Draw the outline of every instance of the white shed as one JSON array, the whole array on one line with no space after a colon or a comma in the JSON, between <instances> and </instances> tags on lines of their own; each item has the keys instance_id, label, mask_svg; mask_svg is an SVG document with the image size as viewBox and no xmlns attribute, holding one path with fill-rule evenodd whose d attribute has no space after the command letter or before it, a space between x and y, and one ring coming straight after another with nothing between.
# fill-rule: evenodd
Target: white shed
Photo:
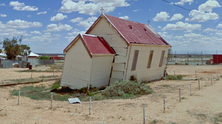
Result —
<instances>
[{"instance_id":1,"label":"white shed","mask_svg":"<svg viewBox=\"0 0 222 124\"><path fill-rule=\"evenodd\" d=\"M31 52L28 56L28 61L30 64L31 65L34 67L35 67L37 63L36 64L36 59L39 55L35 53Z\"/></svg>"},{"instance_id":2,"label":"white shed","mask_svg":"<svg viewBox=\"0 0 222 124\"><path fill-rule=\"evenodd\" d=\"M101 58L102 59L97 59L98 67L91 61L94 59L89 59L85 64L84 61L75 60L76 58L71 59L70 56L75 56L77 53L77 51L84 51L87 53L86 49L81 49L84 47L76 47L73 43L76 39L80 39L81 35L77 36L73 42L64 50L66 52L65 65L61 82L61 86L69 86L74 89L77 88L86 87L87 85L80 82L76 80L70 81L71 77L74 77L75 73L80 74L76 77L84 77L83 73L79 73L78 70L72 69L71 71L71 66L67 66L67 63L77 64L78 68L85 72L89 72L84 68L91 68L97 70L102 66L104 69L103 72L107 71L105 76L106 80L103 80L103 84L110 84L116 81L121 80L129 80L131 76L136 77L139 82L144 81L149 81L159 79L163 77L164 71L166 68L166 61L169 47L171 47L169 43L168 43L149 25L122 19L105 14L101 14L100 16L88 30L86 34L90 35L94 35L104 39L115 52L115 55L113 61L110 56L110 61L103 65L101 64L107 59ZM98 77L97 80L93 80L96 82L100 82L103 76L100 76L101 73L96 74L92 73L96 76L92 78ZM85 82L91 82L86 75ZM98 44L93 44L96 45L91 49L101 48L96 46ZM69 52L69 50L74 49L72 50L76 52ZM89 48L86 45L85 48ZM109 75L109 81L107 76ZM114 52L111 56L113 57ZM89 65L90 63L94 64ZM66 73L71 72L73 73ZM66 83L71 82L73 83Z\"/></svg>"},{"instance_id":3,"label":"white shed","mask_svg":"<svg viewBox=\"0 0 222 124\"><path fill-rule=\"evenodd\" d=\"M64 51L66 52L65 60L62 77L61 82L61 86L68 86L73 89L79 89L91 85L94 87L99 87L106 86L108 85L111 69L112 64L115 53L112 49L104 39L104 38L92 35L88 35L86 34L84 35L78 35L67 47Z\"/></svg>"}]
</instances>

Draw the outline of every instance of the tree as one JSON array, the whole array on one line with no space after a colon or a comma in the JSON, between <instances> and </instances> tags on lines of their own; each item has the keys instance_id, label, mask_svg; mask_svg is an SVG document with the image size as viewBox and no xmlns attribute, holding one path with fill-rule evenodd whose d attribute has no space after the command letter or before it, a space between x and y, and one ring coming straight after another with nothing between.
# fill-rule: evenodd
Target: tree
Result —
<instances>
[{"instance_id":1,"label":"tree","mask_svg":"<svg viewBox=\"0 0 222 124\"><path fill-rule=\"evenodd\" d=\"M4 39L3 43L3 47L7 56L7 60L8 59L14 60L15 59L17 55L27 56L31 51L29 46L21 44L22 40L22 36L18 37L13 37L12 39L6 38ZM20 44L17 43L19 42Z\"/></svg>"}]
</instances>

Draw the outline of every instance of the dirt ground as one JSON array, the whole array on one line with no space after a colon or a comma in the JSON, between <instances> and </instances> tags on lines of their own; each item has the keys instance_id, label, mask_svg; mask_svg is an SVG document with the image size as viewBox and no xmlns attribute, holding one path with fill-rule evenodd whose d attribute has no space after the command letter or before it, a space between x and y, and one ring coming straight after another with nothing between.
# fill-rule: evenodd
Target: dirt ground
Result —
<instances>
[{"instance_id":1,"label":"dirt ground","mask_svg":"<svg viewBox=\"0 0 222 124\"><path fill-rule=\"evenodd\" d=\"M118 99L112 100L92 101L91 115L89 115L89 102L83 102L80 104L71 104L67 101L53 101L53 110L50 109L50 100L32 100L26 97L20 97L20 105L17 105L18 100L16 96L10 96L10 90L21 88L22 85L6 87L0 87L0 124L143 124L143 108L142 104L145 103L145 123L148 124L213 124L222 123L222 113L222 80L216 80L216 78L220 76L222 72L222 65L210 65L206 66L194 65L173 65L168 67L167 70L168 74L174 75L186 75L186 80L178 81L165 81L165 80L153 82L149 84L153 89L154 93L133 99ZM0 69L0 81L20 76L22 73L22 77L29 77L30 73L25 74L25 73L14 72L13 69ZM49 85L53 83L53 81L36 84L25 84L28 85ZM163 97L164 93L166 97L165 111L163 111ZM199 89L197 80L192 80L190 79L200 78L200 91ZM181 90L181 102L179 102L179 87ZM192 88L192 94L190 97L190 83ZM211 76L215 78L213 81L210 80Z\"/></svg>"}]
</instances>

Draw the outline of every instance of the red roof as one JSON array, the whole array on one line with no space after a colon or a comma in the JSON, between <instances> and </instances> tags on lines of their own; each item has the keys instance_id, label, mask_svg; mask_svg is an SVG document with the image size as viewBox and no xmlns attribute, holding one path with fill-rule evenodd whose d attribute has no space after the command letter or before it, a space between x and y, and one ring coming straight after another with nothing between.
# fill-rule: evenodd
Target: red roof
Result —
<instances>
[{"instance_id":1,"label":"red roof","mask_svg":"<svg viewBox=\"0 0 222 124\"><path fill-rule=\"evenodd\" d=\"M122 19L108 15L104 15L104 16L109 22L116 30L125 40L128 44L142 44L159 45L168 45L170 44L166 42L151 26L147 24L144 24L127 20ZM85 33L89 34L91 29L93 26ZM97 19L95 23L92 25L95 25L98 21L99 19ZM100 18L103 16L101 14Z\"/></svg>"},{"instance_id":2,"label":"red roof","mask_svg":"<svg viewBox=\"0 0 222 124\"><path fill-rule=\"evenodd\" d=\"M94 54L115 54L115 52L113 50L105 40L103 37L102 37L91 35L83 34L85 35L80 35L82 40L88 51L92 58L93 53Z\"/></svg>"}]
</instances>

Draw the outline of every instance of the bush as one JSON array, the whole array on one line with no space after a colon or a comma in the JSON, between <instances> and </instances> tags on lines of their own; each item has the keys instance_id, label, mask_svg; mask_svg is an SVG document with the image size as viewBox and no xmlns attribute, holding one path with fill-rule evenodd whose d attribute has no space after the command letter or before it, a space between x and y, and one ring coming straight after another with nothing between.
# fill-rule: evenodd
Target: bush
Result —
<instances>
[{"instance_id":1,"label":"bush","mask_svg":"<svg viewBox=\"0 0 222 124\"><path fill-rule=\"evenodd\" d=\"M46 60L48 60L52 58L48 56L39 56L41 57L37 57L37 59Z\"/></svg>"},{"instance_id":2,"label":"bush","mask_svg":"<svg viewBox=\"0 0 222 124\"><path fill-rule=\"evenodd\" d=\"M165 80L182 80L183 78L183 76L181 75L174 76L172 75L167 75L165 78Z\"/></svg>"},{"instance_id":3,"label":"bush","mask_svg":"<svg viewBox=\"0 0 222 124\"><path fill-rule=\"evenodd\" d=\"M60 86L60 80L56 80L53 84L51 88L52 90L52 91L59 88Z\"/></svg>"},{"instance_id":4,"label":"bush","mask_svg":"<svg viewBox=\"0 0 222 124\"><path fill-rule=\"evenodd\" d=\"M21 94L19 95L24 96L25 96L35 100L49 100L51 96L51 92L48 91L50 90L43 86L35 86L37 87L31 86L24 86L26 87L22 87L21 90ZM65 101L72 96L67 94L62 95L60 94L54 93L53 96L53 100L61 101ZM13 90L12 92L11 90L11 95L17 96L19 91L17 90Z\"/></svg>"},{"instance_id":5,"label":"bush","mask_svg":"<svg viewBox=\"0 0 222 124\"><path fill-rule=\"evenodd\" d=\"M132 81L119 81L117 82L116 82L110 86L107 87L102 93L105 97L112 98L132 98L136 96L144 95L152 93L153 91L150 87L149 85L143 83L139 83Z\"/></svg>"}]
</instances>

